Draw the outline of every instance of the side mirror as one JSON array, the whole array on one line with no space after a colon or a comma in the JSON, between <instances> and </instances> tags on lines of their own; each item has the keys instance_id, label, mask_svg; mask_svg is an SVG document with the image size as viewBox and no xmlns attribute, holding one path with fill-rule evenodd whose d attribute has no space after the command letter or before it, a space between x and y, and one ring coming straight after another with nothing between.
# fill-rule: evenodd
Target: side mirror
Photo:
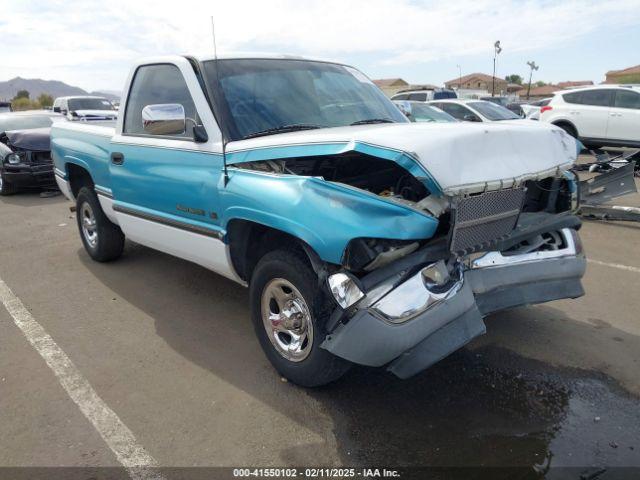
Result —
<instances>
[{"instance_id":1,"label":"side mirror","mask_svg":"<svg viewBox=\"0 0 640 480\"><path fill-rule=\"evenodd\" d=\"M61 111L59 106L55 106L54 108L53 106L53 112L58 113L62 112Z\"/></svg>"},{"instance_id":2,"label":"side mirror","mask_svg":"<svg viewBox=\"0 0 640 480\"><path fill-rule=\"evenodd\" d=\"M475 122L480 122L482 121L477 115L473 114L467 114L463 116L464 121Z\"/></svg>"},{"instance_id":3,"label":"side mirror","mask_svg":"<svg viewBox=\"0 0 640 480\"><path fill-rule=\"evenodd\" d=\"M156 104L145 106L142 111L142 120L144 132L153 135L181 135L185 133L186 129L186 116L184 108L181 104Z\"/></svg>"}]
</instances>

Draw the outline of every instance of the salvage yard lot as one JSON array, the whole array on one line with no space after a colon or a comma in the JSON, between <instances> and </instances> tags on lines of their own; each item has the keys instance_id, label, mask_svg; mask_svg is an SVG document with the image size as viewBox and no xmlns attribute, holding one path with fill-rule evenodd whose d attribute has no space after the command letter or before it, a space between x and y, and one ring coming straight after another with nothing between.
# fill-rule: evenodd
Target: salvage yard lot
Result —
<instances>
[{"instance_id":1,"label":"salvage yard lot","mask_svg":"<svg viewBox=\"0 0 640 480\"><path fill-rule=\"evenodd\" d=\"M584 282L587 295L583 298L512 310L487 318L487 334L417 377L403 381L379 369L355 368L336 384L317 390L305 390L283 382L264 357L253 332L249 317L247 289L197 266L131 243L120 261L109 264L93 263L82 248L69 202L62 197L44 198L28 193L0 199L0 277L72 361L78 371L160 466L261 466L508 465L533 466L540 471L557 466L595 467L599 465L640 467L640 256L640 225L586 221L581 233L590 262ZM119 466L118 460L5 310L0 307L0 466ZM623 203L640 207L640 195L625 198Z\"/></svg>"}]
</instances>

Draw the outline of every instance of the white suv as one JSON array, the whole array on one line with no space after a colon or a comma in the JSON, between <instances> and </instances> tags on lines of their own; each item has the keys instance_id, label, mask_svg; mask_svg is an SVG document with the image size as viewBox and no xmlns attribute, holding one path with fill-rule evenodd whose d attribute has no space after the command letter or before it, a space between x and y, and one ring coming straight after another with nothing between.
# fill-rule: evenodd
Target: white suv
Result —
<instances>
[{"instance_id":1,"label":"white suv","mask_svg":"<svg viewBox=\"0 0 640 480\"><path fill-rule=\"evenodd\" d=\"M540 109L540 120L551 123L560 127L573 136L580 139L584 144L591 147L610 146L619 146L640 147L640 87L628 85L602 85L598 86L555 92L554 96L548 104Z\"/></svg>"}]
</instances>

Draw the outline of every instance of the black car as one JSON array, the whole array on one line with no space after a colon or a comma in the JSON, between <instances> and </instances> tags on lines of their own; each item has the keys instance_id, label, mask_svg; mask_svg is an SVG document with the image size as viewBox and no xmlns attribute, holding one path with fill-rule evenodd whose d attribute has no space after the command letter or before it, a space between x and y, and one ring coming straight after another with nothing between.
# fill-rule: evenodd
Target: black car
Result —
<instances>
[{"instance_id":1,"label":"black car","mask_svg":"<svg viewBox=\"0 0 640 480\"><path fill-rule=\"evenodd\" d=\"M21 189L34 188L56 188L50 151L50 127L54 121L62 119L61 115L56 115L49 112L0 113L0 195L10 195Z\"/></svg>"},{"instance_id":2,"label":"black car","mask_svg":"<svg viewBox=\"0 0 640 480\"><path fill-rule=\"evenodd\" d=\"M9 112L13 111L12 110L12 106L11 102L1 101L0 102L0 113Z\"/></svg>"}]
</instances>

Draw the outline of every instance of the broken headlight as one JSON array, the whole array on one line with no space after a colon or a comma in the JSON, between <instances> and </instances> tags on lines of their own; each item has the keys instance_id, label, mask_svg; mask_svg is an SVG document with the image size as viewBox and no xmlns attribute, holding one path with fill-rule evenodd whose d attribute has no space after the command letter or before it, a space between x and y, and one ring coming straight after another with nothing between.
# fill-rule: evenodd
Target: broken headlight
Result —
<instances>
[{"instance_id":1,"label":"broken headlight","mask_svg":"<svg viewBox=\"0 0 640 480\"><path fill-rule=\"evenodd\" d=\"M578 177L576 173L569 170L564 172L564 175L567 181L570 197L570 210L573 214L579 209L580 203L580 186Z\"/></svg>"},{"instance_id":2,"label":"broken headlight","mask_svg":"<svg viewBox=\"0 0 640 480\"><path fill-rule=\"evenodd\" d=\"M328 282L329 288L337 303L344 309L346 309L356 303L364 297L364 295L357 279L348 273L342 272L331 275L328 278Z\"/></svg>"},{"instance_id":3,"label":"broken headlight","mask_svg":"<svg viewBox=\"0 0 640 480\"><path fill-rule=\"evenodd\" d=\"M11 164L12 165L16 165L24 162L23 161L25 156L23 152L20 152L16 153L12 153L8 154L5 158L5 163Z\"/></svg>"},{"instance_id":4,"label":"broken headlight","mask_svg":"<svg viewBox=\"0 0 640 480\"><path fill-rule=\"evenodd\" d=\"M357 238L350 241L345 250L343 258L343 265L350 270L355 271L372 271L390 263L414 251L419 247L419 243L414 240L399 240L368 238Z\"/></svg>"}]
</instances>

